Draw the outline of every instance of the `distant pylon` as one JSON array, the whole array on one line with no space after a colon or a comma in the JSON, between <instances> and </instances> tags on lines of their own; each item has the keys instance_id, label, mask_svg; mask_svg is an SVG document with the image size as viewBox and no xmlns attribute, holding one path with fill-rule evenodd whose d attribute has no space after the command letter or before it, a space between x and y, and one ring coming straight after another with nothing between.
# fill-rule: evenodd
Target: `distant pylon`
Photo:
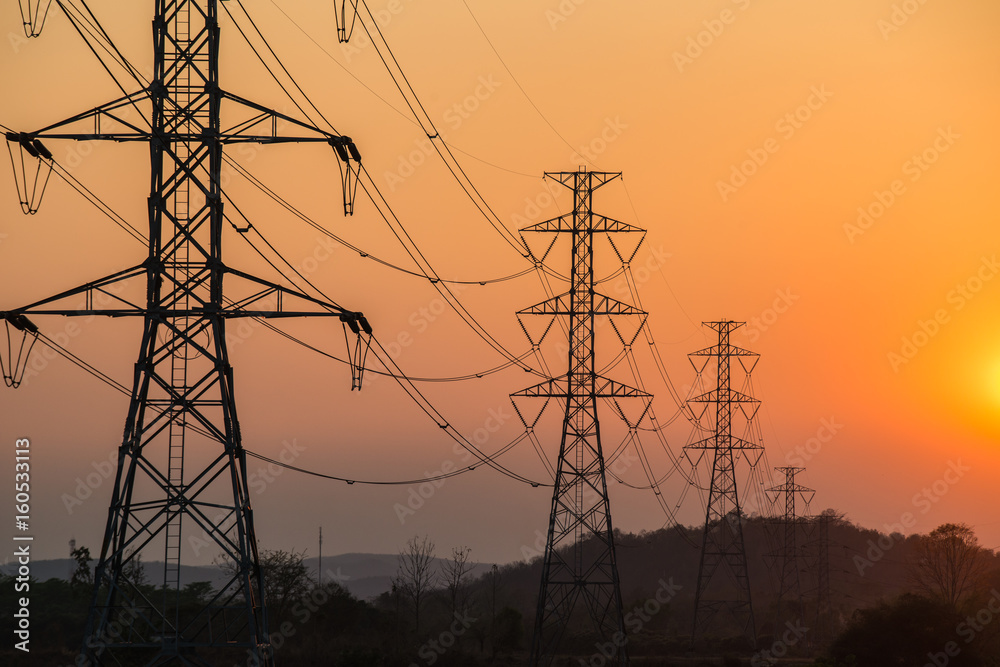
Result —
<instances>
[{"instance_id":1,"label":"distant pylon","mask_svg":"<svg viewBox=\"0 0 1000 667\"><path fill-rule=\"evenodd\" d=\"M564 399L565 410L531 651L530 664L535 667L552 665L556 656L567 649L563 642L567 627L584 609L590 616L594 653L600 649L602 664L629 665L625 626L597 408L598 399L607 399L623 417L618 400L636 397L645 403L642 410L627 423L633 430L649 408L649 394L601 376L595 370L595 316L635 316L639 321L635 335L644 323L646 312L595 292L593 245L595 235L618 233L639 235L635 245L612 241L612 247L623 262L631 260L642 239L643 229L591 213L592 192L621 174L583 171L545 174L574 192L574 212L527 227L520 231L572 234L571 291L519 312L517 316L535 315L548 317L542 335L533 340L526 326L525 330L535 350L556 317L569 317L569 373L512 395L512 401L529 431L537 422L542 410L525 417L526 410L518 407L518 399ZM612 327L623 341L629 337L622 325ZM553 244L547 242L545 252L534 257L541 263ZM623 255L623 246L633 250Z\"/></svg>"},{"instance_id":2,"label":"distant pylon","mask_svg":"<svg viewBox=\"0 0 1000 667\"><path fill-rule=\"evenodd\" d=\"M713 455L712 473L699 566L692 637L692 645L700 638L721 609L727 609L752 646L756 647L756 632L743 531L743 522L736 471L736 460L741 453L755 466L762 452L762 446L732 435L733 408L737 405L748 420L754 417L760 401L731 388L731 359L736 356L747 375L753 370L758 358L758 354L730 344L730 334L745 323L730 321L703 322L718 334L718 344L689 354L697 372L702 372L711 358L717 359L717 387L691 399L688 403L714 404L716 409L714 434L684 448L689 459L693 451L699 451L698 462L707 450ZM721 565L728 576L728 582L716 576Z\"/></svg>"},{"instance_id":3,"label":"distant pylon","mask_svg":"<svg viewBox=\"0 0 1000 667\"><path fill-rule=\"evenodd\" d=\"M832 632L832 601L830 577L830 562L829 558L830 546L829 528L831 524L841 519L842 515L825 513L810 517L810 522L815 535L808 545L807 552L810 562L810 569L815 572L816 584L815 592L816 602L814 630L810 635L818 646L824 646L830 641Z\"/></svg>"},{"instance_id":4,"label":"distant pylon","mask_svg":"<svg viewBox=\"0 0 1000 667\"><path fill-rule=\"evenodd\" d=\"M775 607L774 633L776 636L784 621L804 621L805 611L800 577L801 565L797 539L800 523L796 510L796 498L800 497L807 507L816 491L795 483L795 475L805 468L788 466L774 468L785 475L785 480L783 484L769 488L767 491L784 497L784 513L779 521L783 531L783 541L781 549L775 556L780 559L781 566L779 587ZM783 610L782 606L786 599L791 600L790 607L795 611L790 618Z\"/></svg>"}]
</instances>

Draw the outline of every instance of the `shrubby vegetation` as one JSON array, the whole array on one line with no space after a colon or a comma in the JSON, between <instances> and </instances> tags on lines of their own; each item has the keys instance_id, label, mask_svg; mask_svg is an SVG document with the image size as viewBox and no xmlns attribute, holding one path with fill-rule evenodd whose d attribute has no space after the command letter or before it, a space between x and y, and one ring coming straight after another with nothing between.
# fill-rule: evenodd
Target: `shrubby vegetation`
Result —
<instances>
[{"instance_id":1,"label":"shrubby vegetation","mask_svg":"<svg viewBox=\"0 0 1000 667\"><path fill-rule=\"evenodd\" d=\"M799 634L782 634L782 623L775 630L775 566L765 557L774 544L775 534L765 519L744 517L760 649L756 654L741 640L739 628L720 625L706 643L705 664L768 665L766 650L778 648L784 665L813 664L829 667L1000 667L1000 559L979 544L970 527L948 523L924 535L887 534L861 528L831 513L830 533L831 607L817 608L811 529L803 524L800 544L805 548L802 618L793 619ZM526 546L528 560L478 570L471 576L476 557L467 547L452 547L441 561L431 540L416 536L401 548L391 589L371 600L359 600L336 582L314 582L300 552L264 551L261 556L271 635L278 665L380 666L387 667L526 665L541 568L538 552ZM672 528L637 534L617 534L624 606L629 626L633 665L648 667L676 665L690 651L690 627L698 562L699 528ZM32 651L29 661L8 646L0 647L0 664L71 665L81 639L92 586L90 553L83 547L75 551L76 569L69 581L53 579L31 585ZM5 635L10 637L16 600L12 578L0 577L0 617ZM208 582L185 585L178 600L183 612L203 605L214 593ZM594 655L594 638L570 629L570 644L580 657ZM143 581L142 564L135 558L131 579ZM151 598L160 592L146 582L142 588Z\"/></svg>"}]
</instances>

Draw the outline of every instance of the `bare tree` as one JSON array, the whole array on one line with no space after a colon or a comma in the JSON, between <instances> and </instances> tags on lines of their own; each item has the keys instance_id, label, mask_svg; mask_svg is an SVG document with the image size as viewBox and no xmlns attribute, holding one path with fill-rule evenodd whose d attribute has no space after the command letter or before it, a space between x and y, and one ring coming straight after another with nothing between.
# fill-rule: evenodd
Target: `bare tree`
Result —
<instances>
[{"instance_id":1,"label":"bare tree","mask_svg":"<svg viewBox=\"0 0 1000 667\"><path fill-rule=\"evenodd\" d=\"M464 604L463 595L464 581L470 570L469 557L471 553L471 548L463 546L452 549L451 559L442 563L443 576L450 598L452 615L454 616Z\"/></svg>"},{"instance_id":2,"label":"bare tree","mask_svg":"<svg viewBox=\"0 0 1000 667\"><path fill-rule=\"evenodd\" d=\"M412 601L414 608L415 626L418 633L420 628L420 615L423 602L434 581L435 575L432 569L435 545L426 536L420 540L415 536L408 541L404 550L399 553L399 563L395 580L402 593Z\"/></svg>"},{"instance_id":3,"label":"bare tree","mask_svg":"<svg viewBox=\"0 0 1000 667\"><path fill-rule=\"evenodd\" d=\"M917 588L958 608L968 594L973 592L987 571L989 552L980 545L972 529L966 524L950 524L942 524L925 537L921 537L916 550L916 559L911 568L911 577Z\"/></svg>"}]
</instances>

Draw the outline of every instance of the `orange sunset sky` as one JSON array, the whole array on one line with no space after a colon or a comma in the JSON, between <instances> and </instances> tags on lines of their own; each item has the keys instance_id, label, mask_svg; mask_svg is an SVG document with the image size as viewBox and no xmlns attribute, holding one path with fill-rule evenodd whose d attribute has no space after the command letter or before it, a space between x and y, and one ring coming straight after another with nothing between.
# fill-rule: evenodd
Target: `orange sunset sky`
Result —
<instances>
[{"instance_id":1,"label":"orange sunset sky","mask_svg":"<svg viewBox=\"0 0 1000 667\"><path fill-rule=\"evenodd\" d=\"M812 511L833 507L858 524L883 529L909 511L922 534L949 520L970 523L986 547L1000 547L1000 512L995 501L1000 460L1000 239L996 179L1000 170L1000 4L992 0L676 0L672 2L371 0L369 7L428 114L497 215L511 230L570 210L570 194L542 181L542 172L589 168L625 174L595 194L594 210L649 230L633 265L651 330L673 382L681 389L695 378L685 354L713 343L700 321L730 319L750 322L732 341L761 353L754 384L769 465L805 464L800 482L817 490ZM353 137L375 182L440 276L479 281L529 268L472 205L427 143L361 27L346 46L337 43L331 2L248 0L242 2L296 80L341 133ZM358 394L346 368L258 328L230 347L245 447L335 476L382 480L409 479L470 462L390 379L378 378ZM484 467L440 484L413 514L398 511L419 487L346 485L285 470L273 478L251 458L252 492L261 547L316 551L317 527L324 527L324 553L395 552L414 534L428 534L442 552L467 544L476 560L504 562L521 558L547 525L551 490L525 486ZM65 558L70 538L98 553L113 483L103 480L79 493L89 474L106 470L121 437L128 399L58 357L0 400L0 443L31 437L35 558ZM466 375L505 361L441 303L433 286L331 244L232 174L228 191L267 238L332 299L365 315L407 374L424 377ZM0 177L0 309L14 308L141 261L144 249L61 181L53 179L37 216L22 216L10 170ZM40 39L24 40L15 7L0 10L0 123L19 131L35 130L121 94L55 7ZM405 267L413 265L369 201L360 196L354 217L342 216L336 160L328 146L304 145L232 150L233 157L315 220L366 251ZM522 432L507 395L538 381L516 368L471 381L420 385L449 422L493 452ZM142 145L50 143L55 159L141 230L147 225L148 153ZM546 298L540 281L531 273L514 281L462 289L459 298L490 333L516 354L529 348L513 313ZM121 382L129 382L139 346L140 321L96 320L72 329L67 348ZM299 117L298 113L223 12L221 75L222 88ZM151 67L151 3L94 1L90 5L122 51L141 71ZM611 484L614 525L628 531L659 528L667 520L651 492ZM635 352L661 422L677 411L641 337ZM312 344L343 354L340 325L311 321L281 325ZM225 230L227 263L279 280L234 230ZM531 479L547 479L538 455L526 441L504 456L504 464ZM556 460L560 424L550 419L538 433L547 459ZM696 494L687 494L676 514L687 525L705 520ZM653 437L643 438L655 474L666 475L671 463ZM664 431L676 453L691 431L681 418ZM49 337L68 331L66 318L33 318ZM669 505L676 505L686 483L676 474L662 485ZM565 370L554 331L544 346L551 369ZM642 486L643 471L624 457L623 479ZM612 253L602 246L597 275L615 271ZM559 245L548 262L564 271L569 259ZM623 283L611 281L605 289L625 301ZM209 562L210 553L185 553L186 562ZM242 28L249 25L235 2L228 4ZM625 364L610 373L630 382Z\"/></svg>"}]
</instances>

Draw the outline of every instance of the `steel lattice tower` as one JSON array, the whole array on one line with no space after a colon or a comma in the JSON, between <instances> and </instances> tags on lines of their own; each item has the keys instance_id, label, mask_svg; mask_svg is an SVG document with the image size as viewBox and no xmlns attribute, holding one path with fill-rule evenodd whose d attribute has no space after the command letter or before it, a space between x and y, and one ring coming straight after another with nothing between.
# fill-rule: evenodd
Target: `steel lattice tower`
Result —
<instances>
[{"instance_id":1,"label":"steel lattice tower","mask_svg":"<svg viewBox=\"0 0 1000 667\"><path fill-rule=\"evenodd\" d=\"M218 0L155 0L153 78L138 91L34 132L7 135L9 145L51 166L51 155L40 139L101 140L148 143L151 164L147 254L141 264L1 315L26 336L38 334L26 314L143 318L142 341L132 380L132 392L86 628L83 655L88 664L207 664L219 660L268 666L272 660L244 451L237 414L233 373L226 347L226 322L232 318L336 317L359 336L372 332L362 314L239 271L223 262L222 235L225 222L220 181L224 146L236 143L321 142L333 146L342 162L342 176L349 179L361 158L352 142L224 91L219 84L219 47ZM188 532L213 545L230 565L228 578L206 603L181 604L179 576L184 532ZM165 573L160 590L152 594L132 579L137 558L144 554L165 559ZM132 278L145 280L145 304L136 305L111 288ZM227 128L221 124L222 105L239 120ZM150 130L143 130L127 112L139 110ZM279 134L279 125L306 132L301 137ZM111 300L111 307L93 308L95 294ZM78 300L86 297L86 309L67 307ZM238 292L224 297L223 280ZM345 190L345 211L351 209L350 189Z\"/></svg>"},{"instance_id":2,"label":"steel lattice tower","mask_svg":"<svg viewBox=\"0 0 1000 667\"><path fill-rule=\"evenodd\" d=\"M595 316L637 316L644 323L646 312L595 292L593 259L595 234L644 233L642 229L592 213L592 192L622 174L581 171L545 174L574 192L574 212L526 227L520 232L569 233L572 240L571 291L521 311L517 315L537 315L550 317L548 331L555 317L564 316L569 318L569 369L566 375L513 394L512 398L565 399L565 410L531 651L531 666L550 666L563 646L568 624L583 621L583 609L589 616L594 640L607 662L602 664L629 665L620 587L597 408L598 399L617 400L634 397L644 401L647 410L651 397L646 393L599 375L595 369ZM622 262L629 262L635 255L622 256L619 244L611 243ZM530 430L537 423L537 419L526 424ZM536 349L540 340L531 340Z\"/></svg>"},{"instance_id":3,"label":"steel lattice tower","mask_svg":"<svg viewBox=\"0 0 1000 667\"><path fill-rule=\"evenodd\" d=\"M784 512L780 522L783 532L782 548L776 556L780 558L781 563L779 588L776 603L774 632L776 636L783 620L804 620L805 612L800 576L800 555L797 543L797 535L800 523L796 510L796 497L801 497L807 507L816 492L795 482L795 476L805 468L788 466L774 468L785 475L784 484L769 488L768 492L778 494L784 498ZM789 596L796 611L795 619L784 618L782 612L782 604L786 596Z\"/></svg>"},{"instance_id":4,"label":"steel lattice tower","mask_svg":"<svg viewBox=\"0 0 1000 667\"><path fill-rule=\"evenodd\" d=\"M733 357L738 358L748 374L759 359L757 354L729 343L730 334L745 323L731 321L703 322L718 334L718 344L690 354L691 358L703 358L702 371L712 357L716 360L718 381L716 388L690 399L688 403L701 403L715 406L715 434L685 447L688 457L691 451L699 451L698 460L708 451L712 453L712 473L699 566L692 637L692 643L701 637L719 611L727 608L752 646L756 647L756 632L743 531L743 522L736 471L736 460L741 453L755 464L762 451L761 445L732 435L733 406L742 409L748 420L756 411L760 401L731 388L731 362ZM725 582L717 576L720 565L730 577ZM743 359L752 359L749 369Z\"/></svg>"},{"instance_id":5,"label":"steel lattice tower","mask_svg":"<svg viewBox=\"0 0 1000 667\"><path fill-rule=\"evenodd\" d=\"M810 545L812 553L811 558L816 575L816 607L815 630L812 634L819 646L823 646L830 640L832 603L830 573L829 548L830 550L829 531L830 523L842 517L838 515L824 513L810 518L816 533Z\"/></svg>"}]
</instances>

